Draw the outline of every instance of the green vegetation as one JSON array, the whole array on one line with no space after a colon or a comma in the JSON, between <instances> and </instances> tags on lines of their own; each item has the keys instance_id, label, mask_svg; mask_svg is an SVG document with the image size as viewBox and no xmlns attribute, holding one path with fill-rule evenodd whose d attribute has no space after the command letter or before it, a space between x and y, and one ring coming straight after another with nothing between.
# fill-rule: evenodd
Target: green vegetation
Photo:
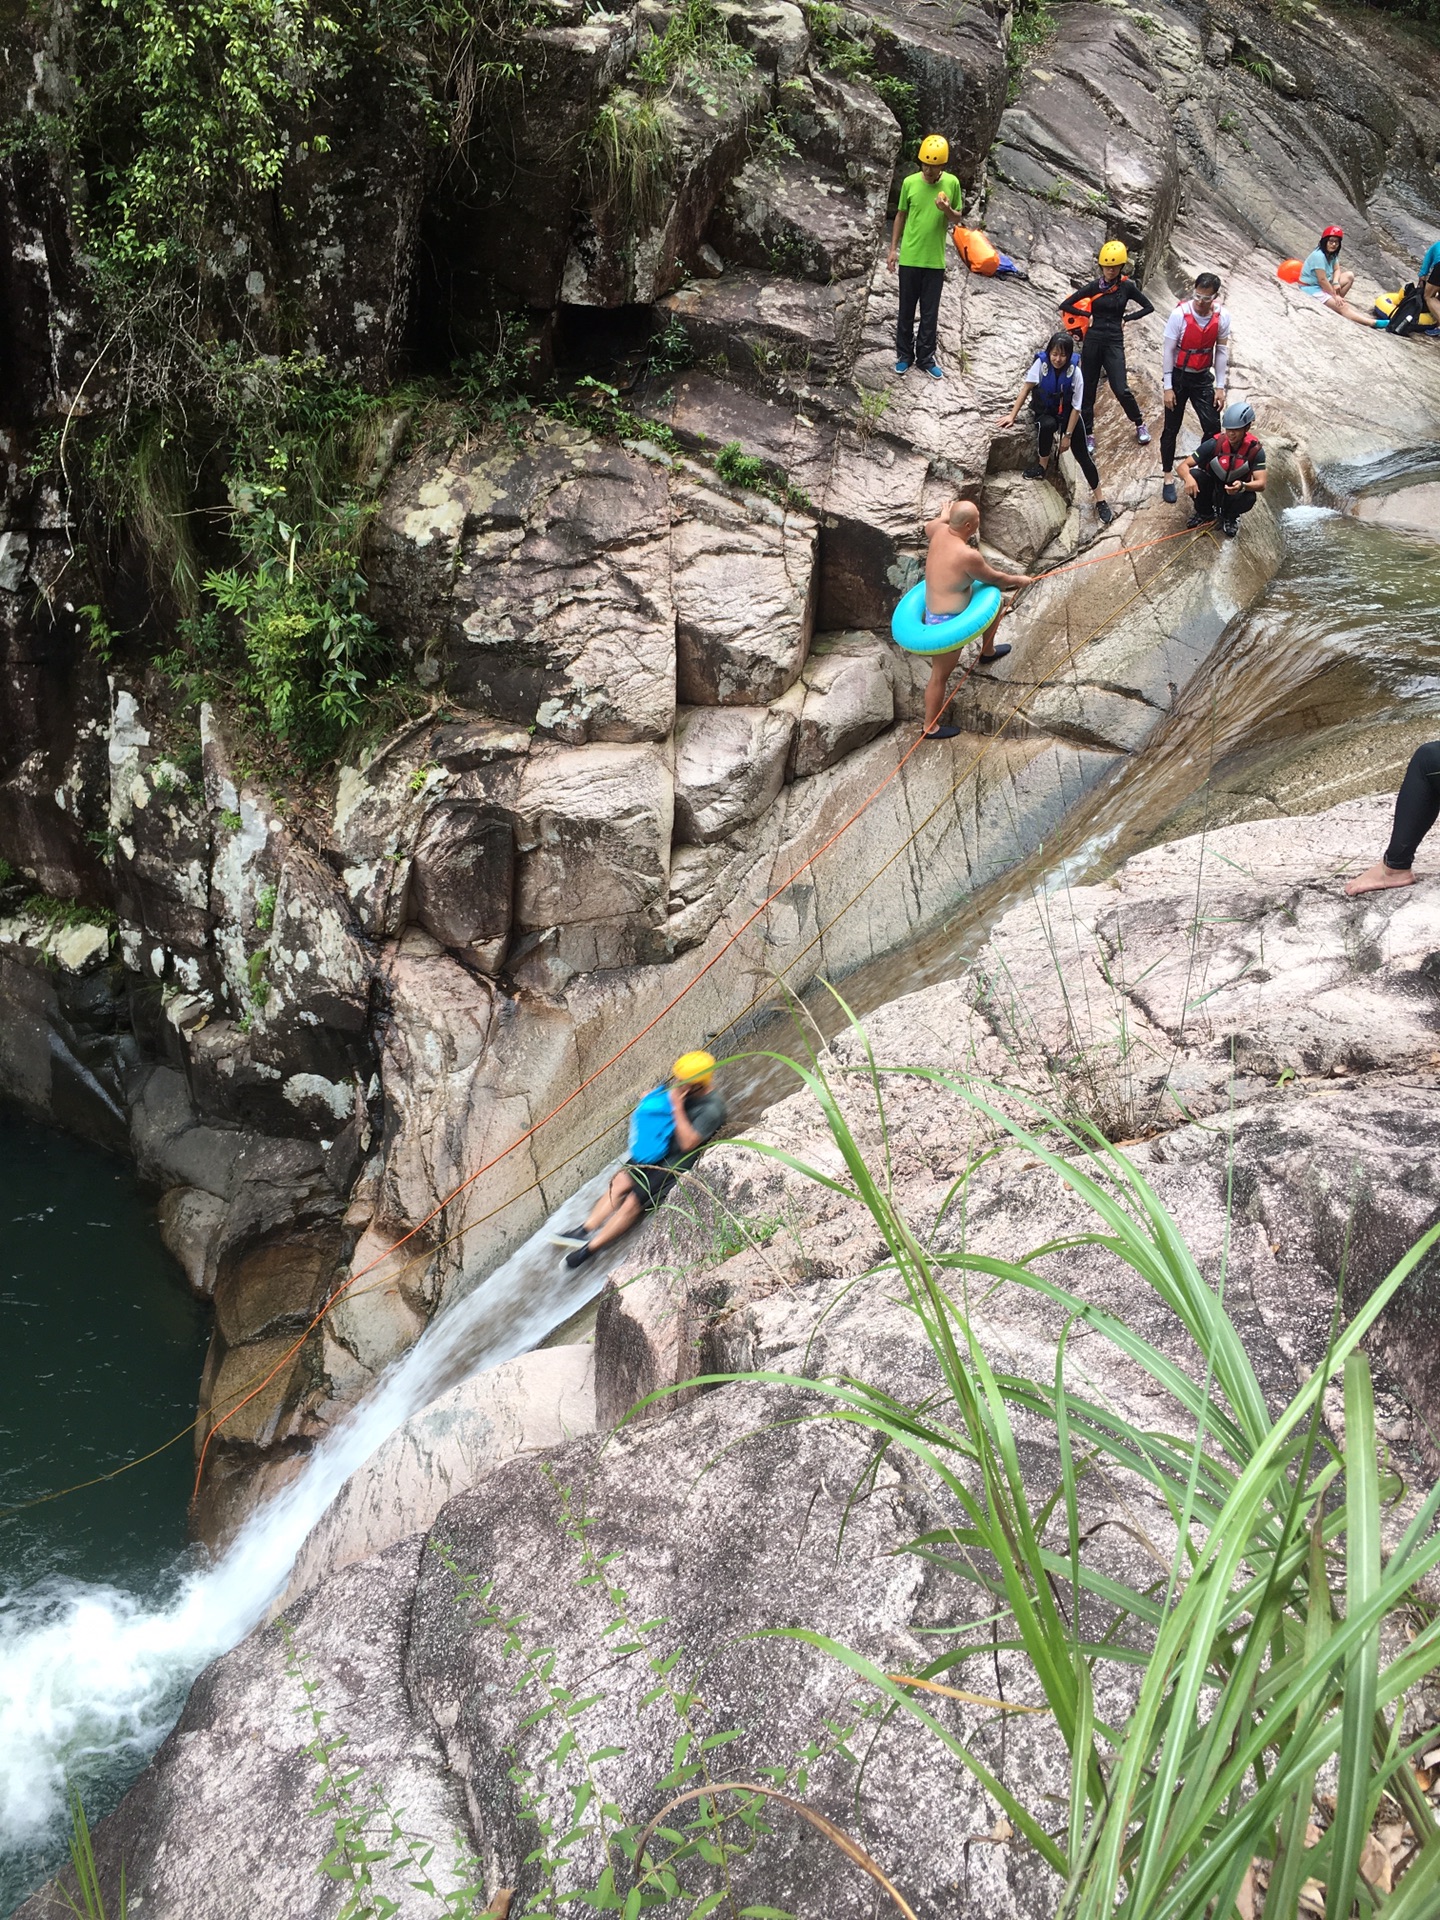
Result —
<instances>
[{"instance_id":1,"label":"green vegetation","mask_svg":"<svg viewBox=\"0 0 1440 1920\"><path fill-rule=\"evenodd\" d=\"M655 223L662 205L665 165L673 143L674 125L664 100L641 95L628 88L620 88L601 106L587 136L584 149L592 193L597 202L612 209L622 224L641 231Z\"/></svg>"},{"instance_id":2,"label":"green vegetation","mask_svg":"<svg viewBox=\"0 0 1440 1920\"><path fill-rule=\"evenodd\" d=\"M1055 30L1055 20L1047 0L1017 0L1013 15L1007 53L1009 76L1006 99L1013 101L1019 93L1024 69L1031 59L1051 38Z\"/></svg>"},{"instance_id":3,"label":"green vegetation","mask_svg":"<svg viewBox=\"0 0 1440 1920\"><path fill-rule=\"evenodd\" d=\"M112 1910L106 1903L100 1884L89 1825L79 1792L72 1787L70 1793L71 1823L69 1854L78 1894L78 1903L63 1883L59 1883L59 1893L75 1920L128 1920L129 1908L124 1864L121 1865L118 1892L118 1906Z\"/></svg>"},{"instance_id":4,"label":"green vegetation","mask_svg":"<svg viewBox=\"0 0 1440 1920\"><path fill-rule=\"evenodd\" d=\"M652 27L622 86L615 89L599 109L582 145L593 197L629 229L642 232L656 222L663 206L665 170L675 136L675 117L668 103L673 96L688 95L712 113L718 108L717 80L752 70L753 57L730 37L713 0L682 0L659 34Z\"/></svg>"},{"instance_id":5,"label":"green vegetation","mask_svg":"<svg viewBox=\"0 0 1440 1920\"><path fill-rule=\"evenodd\" d=\"M1440 1661L1440 1621L1419 1603L1419 1586L1440 1562L1440 1484L1431 1489L1382 1548L1381 1513L1405 1491L1382 1455L1364 1336L1440 1239L1435 1227L1331 1336L1327 1355L1286 1407L1273 1415L1218 1284L1208 1281L1152 1187L1089 1122L1063 1123L1023 1095L926 1069L878 1069L860 1028L869 1071L848 1077L843 1100L817 1068L790 1062L821 1108L845 1169L837 1177L765 1142L743 1143L858 1204L884 1236L887 1253L874 1273L894 1278L930 1348L940 1389L914 1407L861 1380L750 1375L818 1396L824 1416L858 1429L930 1484L943 1520L908 1543L938 1581L954 1583L954 1615L979 1602L978 1625L938 1631L936 1654L917 1677L935 1680L976 1657L1021 1654L1069 1760L1068 1807L995 1769L993 1743L962 1740L865 1657L802 1626L778 1631L824 1651L934 1738L937 1765L965 1767L1065 1886L1057 1920L1194 1920L1231 1915L1255 1860L1270 1865L1266 1912L1293 1918L1302 1885L1323 1882L1328 1920L1378 1907L1358 1868L1363 1841L1384 1805L1412 1824L1419 1850L1383 1910L1388 1920L1423 1920L1440 1896L1440 1829L1415 1777L1401 1711L1405 1697ZM964 1210L965 1174L924 1230L905 1220L890 1189L884 1086L894 1073L928 1082L934 1096L951 1095L1079 1197L1093 1216L1092 1227L1010 1261L936 1242L947 1213ZM971 1290L1012 1286L1049 1301L1064 1316L1053 1378L1035 1378L992 1365L970 1321ZM1194 1363L1183 1371L1138 1330L1070 1291L1053 1256L1094 1243L1109 1249L1188 1334ZM1141 1432L1107 1402L1072 1390L1066 1352L1082 1326L1140 1371L1170 1418ZM1091 1550L1090 1483L1108 1503L1123 1486L1167 1512L1175 1543L1120 1562ZM1344 1385L1345 1452L1327 1438L1321 1399L1335 1380ZM1314 1828L1317 1773L1338 1758L1333 1812ZM867 1156L850 1126L862 1094L883 1146ZM1382 1628L1399 1614L1409 1624L1382 1648ZM1012 1117L1017 1102L1037 1115L1032 1127Z\"/></svg>"},{"instance_id":6,"label":"green vegetation","mask_svg":"<svg viewBox=\"0 0 1440 1920\"><path fill-rule=\"evenodd\" d=\"M717 476L728 484L763 495L793 510L808 511L812 505L809 495L802 489L791 484L783 468L773 467L759 457L745 454L738 440L724 444L715 456L714 466Z\"/></svg>"},{"instance_id":7,"label":"green vegetation","mask_svg":"<svg viewBox=\"0 0 1440 1920\"><path fill-rule=\"evenodd\" d=\"M1234 64L1249 73L1263 85L1273 89L1275 82L1275 70L1273 64L1264 55L1254 52L1241 54L1237 52L1233 57Z\"/></svg>"},{"instance_id":8,"label":"green vegetation","mask_svg":"<svg viewBox=\"0 0 1440 1920\"><path fill-rule=\"evenodd\" d=\"M256 902L255 921L258 931L267 935L273 930L278 893L276 884L268 884L260 890Z\"/></svg>"},{"instance_id":9,"label":"green vegetation","mask_svg":"<svg viewBox=\"0 0 1440 1920\"><path fill-rule=\"evenodd\" d=\"M902 150L913 160L912 150L929 130L922 122L917 87L911 82L881 69L875 47L891 37L885 28L871 21L863 38L843 8L829 0L806 0L803 11L821 62L845 79L866 79L889 106L902 130Z\"/></svg>"}]
</instances>

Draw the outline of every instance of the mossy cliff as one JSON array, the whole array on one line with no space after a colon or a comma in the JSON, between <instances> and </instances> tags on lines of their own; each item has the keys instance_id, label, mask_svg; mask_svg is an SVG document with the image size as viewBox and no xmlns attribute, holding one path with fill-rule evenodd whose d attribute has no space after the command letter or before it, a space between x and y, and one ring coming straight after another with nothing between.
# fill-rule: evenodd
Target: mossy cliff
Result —
<instances>
[{"instance_id":1,"label":"mossy cliff","mask_svg":"<svg viewBox=\"0 0 1440 1920\"><path fill-rule=\"evenodd\" d=\"M1311 8L909 5L860 9L722 0L589 13L562 0L470 10L382 1L359 11L87 4L9 18L4 169L5 528L0 566L0 852L34 890L116 920L114 943L39 966L23 938L0 940L4 1087L131 1151L164 1191L166 1233L217 1312L201 1420L244 1399L211 1448L197 1525L221 1535L421 1328L459 1270L508 1246L611 1150L632 1089L681 1046L723 1033L779 970L795 986L902 943L1004 872L1153 728L1279 562L1278 528L1263 506L1234 548L1162 549L1063 577L1021 600L1006 667L961 696L962 739L922 755L617 1070L429 1227L381 1277L284 1356L327 1297L662 1009L750 912L898 762L918 712L917 674L883 634L897 591L916 576L922 518L957 490L981 500L988 543L1020 566L1132 545L1176 528L1141 454L1101 402L1100 460L1120 517L1109 532L1066 490L1023 481L1024 439L994 429L1060 299L1108 235L1124 237L1159 307L1203 265L1221 271L1237 332L1233 385L1257 404L1279 505L1331 464L1430 443L1440 408L1440 355L1340 325L1279 285L1272 266L1338 217L1361 280L1395 286L1436 231L1437 56L1401 19ZM910 139L945 129L971 212L1029 271L1024 282L950 280L942 315L943 383L893 380L881 235ZM1131 329L1136 390L1157 411L1158 328ZM855 894L921 821L913 851Z\"/></svg>"}]
</instances>

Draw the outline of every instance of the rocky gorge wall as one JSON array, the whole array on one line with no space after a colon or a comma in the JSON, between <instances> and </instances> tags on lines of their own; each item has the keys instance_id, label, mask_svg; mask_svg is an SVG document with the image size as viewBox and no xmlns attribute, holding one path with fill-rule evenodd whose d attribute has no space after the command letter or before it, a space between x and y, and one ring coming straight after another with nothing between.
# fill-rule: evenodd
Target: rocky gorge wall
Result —
<instances>
[{"instance_id":1,"label":"rocky gorge wall","mask_svg":"<svg viewBox=\"0 0 1440 1920\"><path fill-rule=\"evenodd\" d=\"M741 60L664 95L665 138L650 191L618 198L585 162L579 131L625 106L662 9L589 15L555 4L519 35L533 86L470 134L470 196L406 159L404 124L386 130L360 95L338 109L330 149L295 164L292 252L239 248L227 300L288 303L310 345L381 389L430 327L479 339L499 308L528 307L548 355L594 316L646 307L683 337L688 366L638 379L618 438L553 417L434 439L398 402L378 448L364 565L370 611L401 650L427 709L318 787L259 771L222 707L204 707L182 752L172 703L142 661L101 660L83 637L90 578L63 495L29 468L39 430L73 412L90 358L64 195L36 168L9 168L7 327L23 377L5 428L4 671L0 679L0 852L17 872L0 902L0 1086L130 1152L161 1189L166 1237L217 1313L198 1431L243 1400L213 1447L198 1527L218 1538L411 1341L463 1270L491 1262L613 1151L634 1091L683 1046L720 1035L774 980L835 976L923 930L1042 841L1080 796L1145 739L1281 561L1275 515L1263 503L1233 547L1172 544L1065 575L1024 595L1010 624L1014 655L960 695L961 739L920 753L733 947L743 922L899 764L920 709L918 671L884 637L895 595L917 575L923 519L958 491L981 501L987 546L1019 567L1098 557L1175 531L1154 467L1102 399L1099 456L1118 518L1108 531L1068 489L1024 481L1025 438L995 428L1055 310L1108 234L1126 239L1162 312L1129 335L1136 388L1154 421L1164 299L1206 265L1222 272L1237 339L1230 386L1257 404L1279 507L1332 467L1430 443L1440 411L1440 353L1345 327L1274 280L1273 263L1339 216L1360 278L1395 285L1435 231L1436 66L1406 40L1345 16L1067 4L1008 99L1008 11L963 5L948 24L912 5L818 15L779 1L719 8ZM894 381L881 238L902 135L895 109L950 132L971 211L1029 270L1025 283L951 279L940 321L945 382ZM644 1043L433 1221L435 1206L653 1021ZM292 1349L334 1290L417 1227L416 1238ZM40 47L32 106L64 60Z\"/></svg>"},{"instance_id":2,"label":"rocky gorge wall","mask_svg":"<svg viewBox=\"0 0 1440 1920\"><path fill-rule=\"evenodd\" d=\"M936 1640L989 1604L943 1555L902 1550L945 1518L921 1464L855 1426L821 1418L805 1381L865 1380L915 1407L940 1386L935 1360L869 1211L833 1183L846 1169L818 1103L803 1089L769 1109L753 1135L792 1164L735 1143L706 1155L685 1212L670 1208L639 1235L604 1294L593 1346L555 1347L465 1382L403 1426L349 1483L302 1553L282 1627L260 1629L199 1680L178 1726L96 1842L104 1876L122 1859L148 1913L179 1918L233 1892L256 1918L333 1915L342 1896L315 1868L324 1844L307 1810L318 1770L299 1756L297 1648L348 1759L404 1808L411 1833L465 1836L479 1886L541 1898L530 1786L551 1768L565 1798L587 1777L632 1818L658 1810L674 1738L664 1707L638 1710L656 1661L703 1673L703 1728L732 1730L726 1777L763 1780L804 1765L801 1797L861 1841L920 1913L1048 1920L1060 1883L923 1728L893 1716L838 1750L826 1734L854 1724L863 1678L792 1628L828 1638L885 1672L924 1673ZM1050 1380L1062 1337L1070 1387L1152 1436L1173 1417L1155 1380L1088 1318L1109 1314L1194 1379L1203 1371L1187 1335L1057 1172L932 1073L1003 1082L1002 1106L1028 1124L1027 1099L1102 1116L1170 1215L1239 1331L1268 1405L1280 1408L1325 1357L1337 1305L1352 1316L1396 1259L1440 1219L1436 1169L1437 883L1349 900L1342 882L1384 839L1391 805L1373 798L1308 818L1246 823L1150 850L1101 885L1038 894L1007 914L964 977L885 1005L822 1062L847 1123L911 1230L940 1255L963 1247L976 1261L1033 1259L1085 1303L1079 1315L1039 1292L971 1273L970 1331L996 1368ZM991 1700L1033 1704L1038 1679L1021 1653L983 1646L943 1676L963 1693L928 1702L937 1721L1030 1802L1064 1790L1064 1754L1046 1716L994 1715ZM1371 1334L1385 1460L1414 1490L1433 1479L1437 1399L1432 1270L1421 1271ZM802 1913L873 1913L873 1894L849 1860L781 1816L774 1835L732 1865L741 1898ZM1165 1566L1168 1515L1153 1490L1106 1473L1086 1496L1084 1551L1095 1569ZM559 1698L597 1697L579 1738L598 1753L589 1777L521 1684L531 1659ZM637 1396L736 1368L785 1378L688 1391L613 1429ZM602 1862L580 1815L554 1891L592 1886ZM1036 1487L1056 1476L1053 1441L1021 1431L1023 1471ZM1121 1725L1131 1684L1117 1661L1095 1713ZM1440 1716L1433 1675L1406 1707L1406 1739ZM1336 1391L1323 1404L1330 1439L1344 1447L1344 1413ZM382 1861L375 1891L405 1899L404 1874ZM24 1920L62 1911L45 1891L20 1910ZM606 1639L615 1605L644 1632ZM1407 1490L1386 1526L1402 1528L1418 1496ZM882 1122L866 1046L884 1077Z\"/></svg>"}]
</instances>

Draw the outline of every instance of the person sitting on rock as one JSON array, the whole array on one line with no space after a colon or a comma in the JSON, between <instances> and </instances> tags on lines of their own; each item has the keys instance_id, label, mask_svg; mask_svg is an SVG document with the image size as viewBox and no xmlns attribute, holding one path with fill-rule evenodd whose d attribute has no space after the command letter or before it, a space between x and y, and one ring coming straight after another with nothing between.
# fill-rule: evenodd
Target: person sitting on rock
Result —
<instances>
[{"instance_id":1,"label":"person sitting on rock","mask_svg":"<svg viewBox=\"0 0 1440 1920\"><path fill-rule=\"evenodd\" d=\"M966 609L974 585L979 581L1013 591L1032 583L1035 576L1004 573L991 565L974 544L979 532L979 511L971 501L956 500L947 511L925 523L928 547L925 571L925 624L936 624ZM931 657L931 672L924 699L925 738L946 739L958 736L959 727L939 724L949 678L964 647ZM1013 651L1009 643L996 644L995 633L1006 609L1004 605L982 637L981 661L993 661Z\"/></svg>"},{"instance_id":2,"label":"person sitting on rock","mask_svg":"<svg viewBox=\"0 0 1440 1920\"><path fill-rule=\"evenodd\" d=\"M1239 517L1253 508L1258 494L1266 489L1265 449L1251 431L1256 416L1248 403L1237 401L1225 407L1220 433L1203 439L1193 455L1183 457L1177 465L1186 491L1195 505L1186 527L1196 528L1218 520L1222 534L1233 539L1238 533Z\"/></svg>"},{"instance_id":3,"label":"person sitting on rock","mask_svg":"<svg viewBox=\"0 0 1440 1920\"><path fill-rule=\"evenodd\" d=\"M1037 353L1010 414L1001 416L999 426L1012 429L1027 399L1037 427L1037 458L1025 471L1025 478L1040 478L1046 475L1057 436L1060 451L1071 450L1079 468L1091 488L1099 518L1107 526L1113 519L1113 513L1103 496L1099 474L1083 435L1076 444L1074 438L1083 397L1083 377L1075 352L1075 341L1069 333L1060 329L1052 335L1045 349Z\"/></svg>"},{"instance_id":4,"label":"person sitting on rock","mask_svg":"<svg viewBox=\"0 0 1440 1920\"><path fill-rule=\"evenodd\" d=\"M1089 301L1090 322L1080 356L1085 391L1082 406L1087 451L1094 452L1094 406L1102 373L1126 415L1134 424L1138 444L1148 445L1151 437L1139 404L1129 388L1122 326L1153 313L1154 306L1135 281L1125 274L1129 252L1120 240L1108 240L1098 251L1099 276L1081 287L1061 304L1061 313L1078 313L1081 301ZM1135 313L1126 311L1133 304Z\"/></svg>"},{"instance_id":5,"label":"person sitting on rock","mask_svg":"<svg viewBox=\"0 0 1440 1920\"><path fill-rule=\"evenodd\" d=\"M888 271L899 273L899 304L897 321L895 373L903 376L913 364L936 380L944 376L936 357L939 309L946 271L946 242L951 221L959 218L964 204L958 178L944 170L949 157L948 143L941 135L931 134L921 142L918 152L920 173L908 175L901 184L887 260ZM919 309L918 331L914 319Z\"/></svg>"},{"instance_id":6,"label":"person sitting on rock","mask_svg":"<svg viewBox=\"0 0 1440 1920\"><path fill-rule=\"evenodd\" d=\"M1390 841L1380 861L1346 883L1345 892L1352 896L1375 890L1404 887L1415 883L1413 864L1417 847L1440 816L1440 740L1420 745L1411 758L1397 796Z\"/></svg>"},{"instance_id":7,"label":"person sitting on rock","mask_svg":"<svg viewBox=\"0 0 1440 1920\"><path fill-rule=\"evenodd\" d=\"M1417 282L1425 307L1437 326L1440 326L1440 240L1435 240L1428 248L1421 261L1417 276Z\"/></svg>"},{"instance_id":8,"label":"person sitting on rock","mask_svg":"<svg viewBox=\"0 0 1440 1920\"><path fill-rule=\"evenodd\" d=\"M1354 322L1371 329L1384 327L1386 322L1350 304L1345 297L1354 286L1354 276L1349 270L1338 267L1338 259L1343 241L1343 228L1331 225L1323 230L1318 246L1304 259L1298 284L1301 292L1324 303L1329 309Z\"/></svg>"},{"instance_id":9,"label":"person sitting on rock","mask_svg":"<svg viewBox=\"0 0 1440 1920\"><path fill-rule=\"evenodd\" d=\"M555 1244L567 1247L566 1266L577 1269L663 1203L681 1175L726 1121L726 1103L712 1082L716 1061L707 1051L691 1051L675 1061L670 1082L647 1093L631 1117L628 1160L616 1173L581 1227L554 1237Z\"/></svg>"},{"instance_id":10,"label":"person sitting on rock","mask_svg":"<svg viewBox=\"0 0 1440 1920\"><path fill-rule=\"evenodd\" d=\"M1197 275L1191 298L1177 306L1166 324L1162 354L1165 417L1161 435L1162 495L1167 505L1177 502L1177 489L1173 469L1177 438L1187 404L1193 407L1203 438L1218 432L1228 370L1230 316L1217 306L1221 280L1212 272Z\"/></svg>"}]
</instances>

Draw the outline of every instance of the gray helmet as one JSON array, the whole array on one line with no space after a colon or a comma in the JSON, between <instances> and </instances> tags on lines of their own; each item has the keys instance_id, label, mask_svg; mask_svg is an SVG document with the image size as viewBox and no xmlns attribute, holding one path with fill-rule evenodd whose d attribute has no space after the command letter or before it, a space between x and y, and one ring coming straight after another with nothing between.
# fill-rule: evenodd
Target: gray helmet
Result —
<instances>
[{"instance_id":1,"label":"gray helmet","mask_svg":"<svg viewBox=\"0 0 1440 1920\"><path fill-rule=\"evenodd\" d=\"M1235 401L1225 407L1222 423L1224 428L1229 431L1243 431L1253 426L1255 419L1254 409L1245 401Z\"/></svg>"}]
</instances>

